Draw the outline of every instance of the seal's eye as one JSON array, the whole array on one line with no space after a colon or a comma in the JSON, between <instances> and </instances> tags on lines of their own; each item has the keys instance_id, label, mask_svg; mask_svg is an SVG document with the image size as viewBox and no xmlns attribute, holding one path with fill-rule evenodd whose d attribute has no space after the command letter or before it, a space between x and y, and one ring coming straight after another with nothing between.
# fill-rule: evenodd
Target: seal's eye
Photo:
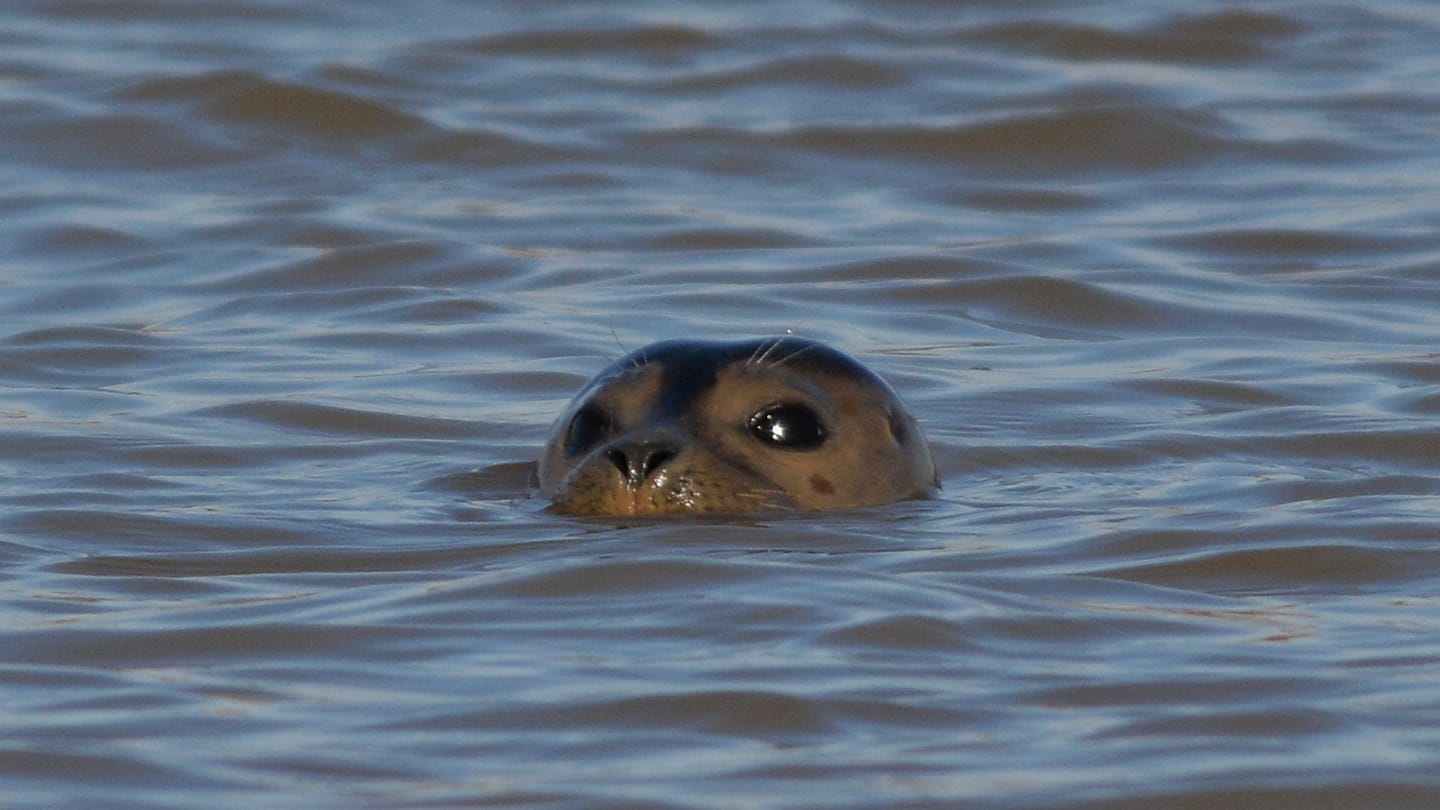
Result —
<instances>
[{"instance_id":1,"label":"seal's eye","mask_svg":"<svg viewBox=\"0 0 1440 810\"><path fill-rule=\"evenodd\" d=\"M587 405L573 416L566 433L565 450L567 454L574 454L588 450L606 437L612 430L612 421L605 412L593 406Z\"/></svg>"},{"instance_id":2,"label":"seal's eye","mask_svg":"<svg viewBox=\"0 0 1440 810\"><path fill-rule=\"evenodd\" d=\"M749 431L761 442L772 447L789 450L813 450L822 445L829 435L817 413L809 407L799 404L780 404L768 408L751 417L748 423Z\"/></svg>"}]
</instances>

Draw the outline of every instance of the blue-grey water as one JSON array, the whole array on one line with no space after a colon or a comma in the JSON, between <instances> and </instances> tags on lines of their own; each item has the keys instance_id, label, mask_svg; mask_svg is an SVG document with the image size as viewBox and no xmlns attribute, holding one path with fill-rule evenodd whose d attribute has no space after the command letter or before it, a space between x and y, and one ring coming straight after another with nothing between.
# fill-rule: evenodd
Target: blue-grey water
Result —
<instances>
[{"instance_id":1,"label":"blue-grey water","mask_svg":"<svg viewBox=\"0 0 1440 810\"><path fill-rule=\"evenodd\" d=\"M799 0L726 4L261 0L12 0L0 14L0 800L5 808L595 808L1431 808L1440 806L1440 9L1432 2L1296 3ZM919 415L933 443L944 487L935 499L845 512L621 524L553 515L532 489L529 467L565 400L608 360L654 339L751 337L788 331L836 344L885 376Z\"/></svg>"}]
</instances>

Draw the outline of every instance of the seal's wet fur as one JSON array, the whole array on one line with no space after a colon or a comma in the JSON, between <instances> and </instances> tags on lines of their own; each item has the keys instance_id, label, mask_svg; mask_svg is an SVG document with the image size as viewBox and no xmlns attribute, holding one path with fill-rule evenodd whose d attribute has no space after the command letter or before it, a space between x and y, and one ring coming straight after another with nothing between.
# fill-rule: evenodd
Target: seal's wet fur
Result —
<instances>
[{"instance_id":1,"label":"seal's wet fur","mask_svg":"<svg viewBox=\"0 0 1440 810\"><path fill-rule=\"evenodd\" d=\"M928 495L938 486L931 453L915 417L881 379L849 356L817 342L787 336L742 342L665 341L640 349L613 363L582 388L556 423L538 466L541 489L558 511L580 515L652 515L792 509L808 510L880 504Z\"/></svg>"}]
</instances>

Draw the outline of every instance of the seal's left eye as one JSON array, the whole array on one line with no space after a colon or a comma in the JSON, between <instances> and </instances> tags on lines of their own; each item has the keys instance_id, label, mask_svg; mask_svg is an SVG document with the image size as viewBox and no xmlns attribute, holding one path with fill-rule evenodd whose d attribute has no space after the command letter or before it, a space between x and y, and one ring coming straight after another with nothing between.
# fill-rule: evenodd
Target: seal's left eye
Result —
<instances>
[{"instance_id":1,"label":"seal's left eye","mask_svg":"<svg viewBox=\"0 0 1440 810\"><path fill-rule=\"evenodd\" d=\"M588 405L573 415L566 434L565 453L572 454L586 451L602 440L611 432L612 422L608 415L601 409Z\"/></svg>"},{"instance_id":2,"label":"seal's left eye","mask_svg":"<svg viewBox=\"0 0 1440 810\"><path fill-rule=\"evenodd\" d=\"M813 409L801 404L780 404L766 409L751 417L748 423L749 430L759 441L776 448L790 450L812 450L821 446L829 435L820 417Z\"/></svg>"}]
</instances>

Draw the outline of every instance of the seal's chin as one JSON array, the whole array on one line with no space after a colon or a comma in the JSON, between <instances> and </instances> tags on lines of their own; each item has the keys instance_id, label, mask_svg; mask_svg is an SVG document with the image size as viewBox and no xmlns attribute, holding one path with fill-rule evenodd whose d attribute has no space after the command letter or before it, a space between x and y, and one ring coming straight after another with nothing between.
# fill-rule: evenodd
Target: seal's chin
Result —
<instances>
[{"instance_id":1,"label":"seal's chin","mask_svg":"<svg viewBox=\"0 0 1440 810\"><path fill-rule=\"evenodd\" d=\"M561 480L553 498L553 509L560 513L579 516L668 516L690 514L734 514L766 510L792 510L797 506L790 496L771 482L736 470L715 467L666 469L640 482L629 481L603 458L580 464Z\"/></svg>"}]
</instances>

